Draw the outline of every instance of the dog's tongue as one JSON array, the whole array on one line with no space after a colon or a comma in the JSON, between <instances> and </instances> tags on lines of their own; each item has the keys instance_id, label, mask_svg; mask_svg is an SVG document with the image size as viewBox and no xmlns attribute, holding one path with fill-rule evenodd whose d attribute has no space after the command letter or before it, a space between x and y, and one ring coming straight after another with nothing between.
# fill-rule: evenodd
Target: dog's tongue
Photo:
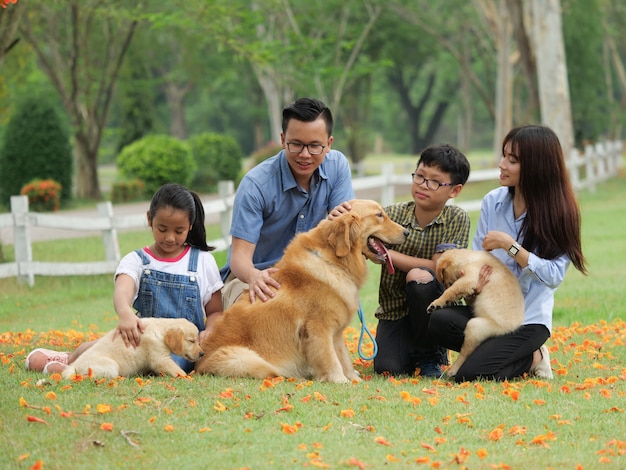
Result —
<instances>
[{"instance_id":1,"label":"dog's tongue","mask_svg":"<svg viewBox=\"0 0 626 470\"><path fill-rule=\"evenodd\" d=\"M388 274L393 274L395 271L395 269L392 262L390 253L382 242L382 241L374 237L371 237L378 250L378 259L384 260Z\"/></svg>"}]
</instances>

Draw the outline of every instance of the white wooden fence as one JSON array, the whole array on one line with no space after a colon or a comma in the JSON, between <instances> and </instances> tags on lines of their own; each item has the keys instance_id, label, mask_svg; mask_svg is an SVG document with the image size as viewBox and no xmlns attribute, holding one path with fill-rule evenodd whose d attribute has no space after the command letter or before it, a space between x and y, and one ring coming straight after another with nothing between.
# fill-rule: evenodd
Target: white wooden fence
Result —
<instances>
[{"instance_id":1,"label":"white wooden fence","mask_svg":"<svg viewBox=\"0 0 626 470\"><path fill-rule=\"evenodd\" d=\"M65 275L88 275L114 273L120 258L116 232L121 229L140 229L146 226L146 212L137 215L115 216L111 202L105 202L98 205L99 218L90 218L44 213L29 212L27 196L12 196L11 201L11 213L0 215L0 228L13 227L15 261L10 263L0 263L0 278L17 277L32 286L36 275L60 276ZM30 234L31 227L44 227L53 229L101 231L105 250L105 260L80 262L45 262L33 261ZM568 162L571 180L576 190L588 189L593 191L596 185L617 175L622 165L623 149L621 141L597 144L586 148L583 153L574 150ZM396 186L408 186L406 172L395 174L393 164L384 164L380 175L352 179L353 187L357 197L364 192L371 196L373 190L380 191L379 197L372 197L385 206L394 202ZM219 197L215 200L204 203L205 214L219 214L222 238L208 242L218 251L227 249L230 242L229 236L234 190L234 182L220 182ZM500 171L495 169L472 170L468 183L498 179ZM456 203L468 211L480 210L481 200L458 202Z\"/></svg>"}]
</instances>

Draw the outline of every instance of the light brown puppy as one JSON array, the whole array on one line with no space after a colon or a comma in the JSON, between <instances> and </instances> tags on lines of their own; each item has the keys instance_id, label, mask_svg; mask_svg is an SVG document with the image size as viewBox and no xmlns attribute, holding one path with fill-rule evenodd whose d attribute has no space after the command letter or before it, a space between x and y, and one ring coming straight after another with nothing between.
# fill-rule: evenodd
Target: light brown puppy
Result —
<instances>
[{"instance_id":1,"label":"light brown puppy","mask_svg":"<svg viewBox=\"0 0 626 470\"><path fill-rule=\"evenodd\" d=\"M287 247L283 257L275 266L278 270L273 276L281 285L274 298L264 302L258 300L252 304L247 292L217 320L211 333L201 344L205 354L196 365L196 372L228 376L245 376L264 378L277 376L307 378L336 383L344 383L359 380L344 341L343 333L359 306L359 290L365 281L367 273L366 258L378 263L385 261L388 267L392 265L383 243L396 244L404 242L406 235L403 227L390 220L380 205L372 200L351 200L351 211L332 220L323 220L312 230L297 235Z\"/></svg>"},{"instance_id":2,"label":"light brown puppy","mask_svg":"<svg viewBox=\"0 0 626 470\"><path fill-rule=\"evenodd\" d=\"M524 301L519 282L510 269L494 256L486 251L463 249L453 249L445 252L437 261L436 270L437 280L443 283L446 290L441 296L430 304L428 311L432 313L435 309L444 307L462 299L473 306L474 316L466 325L464 341L458 357L447 373L451 377L455 375L466 358L487 338L502 335L515 330L522 324L524 317ZM483 286L479 295L475 295L481 268L485 265L491 266L492 270L487 283Z\"/></svg>"},{"instance_id":3,"label":"light brown puppy","mask_svg":"<svg viewBox=\"0 0 626 470\"><path fill-rule=\"evenodd\" d=\"M110 331L82 354L71 364L63 370L62 376L67 379L76 374L87 375L91 368L94 377L114 378L120 376L127 376L150 373L165 374L173 376L183 376L188 375L171 359L171 352L193 362L197 361L203 353L198 342L198 328L190 321L180 318L142 318L145 328L138 347L126 347L122 339L119 335L113 340L115 330Z\"/></svg>"}]
</instances>

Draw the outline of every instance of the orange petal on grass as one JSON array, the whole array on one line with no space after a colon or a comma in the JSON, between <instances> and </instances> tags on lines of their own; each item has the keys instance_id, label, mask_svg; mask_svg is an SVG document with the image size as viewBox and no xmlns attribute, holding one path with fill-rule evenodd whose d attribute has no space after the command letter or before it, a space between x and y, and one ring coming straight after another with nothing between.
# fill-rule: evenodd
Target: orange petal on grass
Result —
<instances>
[{"instance_id":1,"label":"orange petal on grass","mask_svg":"<svg viewBox=\"0 0 626 470\"><path fill-rule=\"evenodd\" d=\"M173 432L175 428L174 427L173 425L169 424L168 424L164 426L164 430L167 432Z\"/></svg>"},{"instance_id":2,"label":"orange petal on grass","mask_svg":"<svg viewBox=\"0 0 626 470\"><path fill-rule=\"evenodd\" d=\"M105 422L100 425L100 429L111 432L113 429L113 425L114 424Z\"/></svg>"},{"instance_id":3,"label":"orange petal on grass","mask_svg":"<svg viewBox=\"0 0 626 470\"><path fill-rule=\"evenodd\" d=\"M486 449L482 448L476 451L476 455L481 459L483 459L487 457L488 455L488 453Z\"/></svg>"},{"instance_id":4,"label":"orange petal on grass","mask_svg":"<svg viewBox=\"0 0 626 470\"><path fill-rule=\"evenodd\" d=\"M375 438L375 442L378 444L388 446L392 446L392 444L387 441L384 437L380 436L379 436Z\"/></svg>"},{"instance_id":5,"label":"orange petal on grass","mask_svg":"<svg viewBox=\"0 0 626 470\"><path fill-rule=\"evenodd\" d=\"M19 402L19 406L22 407L28 407L29 405L27 401L22 397L20 397Z\"/></svg>"},{"instance_id":6,"label":"orange petal on grass","mask_svg":"<svg viewBox=\"0 0 626 470\"><path fill-rule=\"evenodd\" d=\"M419 457L415 459L415 462L419 464L425 464L429 463L431 459L430 458L429 456L422 456L424 457Z\"/></svg>"},{"instance_id":7,"label":"orange petal on grass","mask_svg":"<svg viewBox=\"0 0 626 470\"><path fill-rule=\"evenodd\" d=\"M50 391L46 393L45 398L49 400L56 400L57 398L56 392Z\"/></svg>"},{"instance_id":8,"label":"orange petal on grass","mask_svg":"<svg viewBox=\"0 0 626 470\"><path fill-rule=\"evenodd\" d=\"M98 404L96 408L97 412L101 414L112 412L112 409L111 405L107 404Z\"/></svg>"},{"instance_id":9,"label":"orange petal on grass","mask_svg":"<svg viewBox=\"0 0 626 470\"><path fill-rule=\"evenodd\" d=\"M363 470L367 467L366 466L364 463L357 459L353 457L350 457L352 458L348 459L347 464L349 466L353 466Z\"/></svg>"},{"instance_id":10,"label":"orange petal on grass","mask_svg":"<svg viewBox=\"0 0 626 470\"><path fill-rule=\"evenodd\" d=\"M340 410L340 416L346 418L351 418L355 416L355 412L351 409Z\"/></svg>"},{"instance_id":11,"label":"orange petal on grass","mask_svg":"<svg viewBox=\"0 0 626 470\"><path fill-rule=\"evenodd\" d=\"M503 430L500 428L496 428L490 432L488 436L491 441L496 441L500 440L503 434Z\"/></svg>"},{"instance_id":12,"label":"orange petal on grass","mask_svg":"<svg viewBox=\"0 0 626 470\"><path fill-rule=\"evenodd\" d=\"M42 419L28 414L26 418L28 422L33 422L37 423L48 424L45 420Z\"/></svg>"},{"instance_id":13,"label":"orange petal on grass","mask_svg":"<svg viewBox=\"0 0 626 470\"><path fill-rule=\"evenodd\" d=\"M291 425L287 423L281 423L281 429L283 433L288 434L293 434L297 433L298 429L298 425Z\"/></svg>"},{"instance_id":14,"label":"orange petal on grass","mask_svg":"<svg viewBox=\"0 0 626 470\"><path fill-rule=\"evenodd\" d=\"M40 458L40 460L37 460L30 468L30 470L39 470L43 469L43 462Z\"/></svg>"}]
</instances>

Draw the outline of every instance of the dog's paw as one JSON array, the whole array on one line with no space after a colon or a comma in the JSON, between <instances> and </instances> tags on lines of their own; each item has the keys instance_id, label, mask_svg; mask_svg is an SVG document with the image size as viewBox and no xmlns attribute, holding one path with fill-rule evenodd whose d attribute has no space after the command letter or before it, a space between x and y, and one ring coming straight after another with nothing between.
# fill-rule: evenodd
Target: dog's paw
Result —
<instances>
[{"instance_id":1,"label":"dog's paw","mask_svg":"<svg viewBox=\"0 0 626 470\"><path fill-rule=\"evenodd\" d=\"M436 310L444 307L445 305L439 303L435 301L434 300L427 308L427 313L432 313Z\"/></svg>"}]
</instances>

